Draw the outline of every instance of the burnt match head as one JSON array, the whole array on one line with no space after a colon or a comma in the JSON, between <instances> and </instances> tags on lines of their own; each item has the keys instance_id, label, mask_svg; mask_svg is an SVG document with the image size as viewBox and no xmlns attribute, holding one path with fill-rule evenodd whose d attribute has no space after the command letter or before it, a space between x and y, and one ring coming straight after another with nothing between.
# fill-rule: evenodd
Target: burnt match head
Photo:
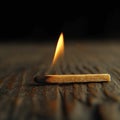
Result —
<instances>
[{"instance_id":1,"label":"burnt match head","mask_svg":"<svg viewBox=\"0 0 120 120\"><path fill-rule=\"evenodd\" d=\"M44 75L38 75L34 77L34 80L36 83L45 84L46 82L47 77Z\"/></svg>"},{"instance_id":2,"label":"burnt match head","mask_svg":"<svg viewBox=\"0 0 120 120\"><path fill-rule=\"evenodd\" d=\"M47 76L43 74L44 75L37 75L34 77L34 81L37 83L42 84L40 85L47 84L47 78L48 80L49 76Z\"/></svg>"}]
</instances>

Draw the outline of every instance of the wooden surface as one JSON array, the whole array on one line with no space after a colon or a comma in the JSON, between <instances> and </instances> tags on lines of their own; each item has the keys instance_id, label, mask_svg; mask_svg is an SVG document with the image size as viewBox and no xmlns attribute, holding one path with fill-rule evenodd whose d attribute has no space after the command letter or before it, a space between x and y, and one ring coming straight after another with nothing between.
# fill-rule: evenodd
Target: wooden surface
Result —
<instances>
[{"instance_id":1,"label":"wooden surface","mask_svg":"<svg viewBox=\"0 0 120 120\"><path fill-rule=\"evenodd\" d=\"M63 61L57 65L56 70L56 74L66 74L99 73L109 73L111 76L111 82L107 83L86 83L63 85L37 85L33 80L33 76L37 74L43 74L49 67L53 57L54 51L56 44L41 43L27 44L20 43L16 44L0 44L0 120L36 120L40 119L45 120L103 120L120 120L120 43L115 42L97 43L91 42L93 43L75 42L71 43L67 42L65 44L65 56Z\"/></svg>"}]
</instances>

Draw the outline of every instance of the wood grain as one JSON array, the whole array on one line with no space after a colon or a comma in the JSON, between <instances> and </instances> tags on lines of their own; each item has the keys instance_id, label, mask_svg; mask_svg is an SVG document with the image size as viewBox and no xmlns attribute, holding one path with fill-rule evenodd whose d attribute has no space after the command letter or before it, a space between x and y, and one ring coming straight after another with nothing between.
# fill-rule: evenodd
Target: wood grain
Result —
<instances>
[{"instance_id":1,"label":"wood grain","mask_svg":"<svg viewBox=\"0 0 120 120\"><path fill-rule=\"evenodd\" d=\"M0 44L0 106L0 120L21 120L25 119L34 120L40 119L55 120L59 120L63 119L68 120L104 120L120 120L119 112L120 114L120 63L119 65L120 58L120 43L108 42L101 43L77 42L71 42L65 44L65 55L64 59L55 66L54 70L50 71L54 74L81 74L90 73L88 74L97 73L109 73L111 76L111 82L107 83L81 83L79 84L75 83L67 85L40 85L36 84L33 80L34 75L39 74L44 74L48 69L51 63L54 54L55 44L49 43L38 43L26 44L22 43Z\"/></svg>"}]
</instances>

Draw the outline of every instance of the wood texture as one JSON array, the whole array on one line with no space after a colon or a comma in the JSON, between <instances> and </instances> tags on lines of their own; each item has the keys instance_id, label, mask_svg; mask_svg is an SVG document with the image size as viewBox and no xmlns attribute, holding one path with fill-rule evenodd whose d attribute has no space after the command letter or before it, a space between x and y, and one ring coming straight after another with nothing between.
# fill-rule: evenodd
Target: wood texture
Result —
<instances>
[{"instance_id":1,"label":"wood texture","mask_svg":"<svg viewBox=\"0 0 120 120\"><path fill-rule=\"evenodd\" d=\"M0 106L0 120L22 120L26 119L33 120L43 119L52 120L98 120L119 120L120 118L120 82L120 47L120 43L109 42L99 43L91 42L93 43L85 42L70 42L65 44L65 56L63 60L57 64L55 68L50 72L58 74L67 74L104 73L109 73L111 76L111 82L107 83L83 83L77 84L77 83L66 85L38 85L33 81L33 77L37 74L44 74L48 69L50 65L53 58L54 50L56 45L51 43L44 43L24 44L22 43L0 44Z\"/></svg>"}]
</instances>

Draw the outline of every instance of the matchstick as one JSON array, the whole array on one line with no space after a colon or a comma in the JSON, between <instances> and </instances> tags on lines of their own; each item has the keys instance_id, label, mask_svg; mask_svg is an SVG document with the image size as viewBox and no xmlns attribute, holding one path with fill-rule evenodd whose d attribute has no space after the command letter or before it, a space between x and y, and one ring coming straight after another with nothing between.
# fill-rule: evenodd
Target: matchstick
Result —
<instances>
[{"instance_id":1,"label":"matchstick","mask_svg":"<svg viewBox=\"0 0 120 120\"><path fill-rule=\"evenodd\" d=\"M38 83L54 83L52 84L56 83L60 84L67 83L77 83L92 82L107 82L111 81L111 79L110 74L74 74L76 75L72 74L67 74L69 75L47 75L41 76L39 75L34 78L34 80Z\"/></svg>"}]
</instances>

